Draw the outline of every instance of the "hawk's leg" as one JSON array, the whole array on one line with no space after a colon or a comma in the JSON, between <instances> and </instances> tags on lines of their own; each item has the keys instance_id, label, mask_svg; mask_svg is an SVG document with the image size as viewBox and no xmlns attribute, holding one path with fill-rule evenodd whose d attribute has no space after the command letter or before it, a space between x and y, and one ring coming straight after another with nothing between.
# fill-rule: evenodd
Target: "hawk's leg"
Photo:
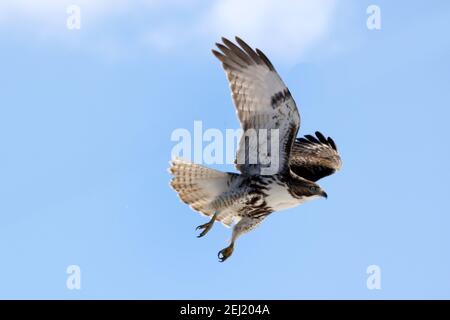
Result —
<instances>
[{"instance_id":1,"label":"hawk's leg","mask_svg":"<svg viewBox=\"0 0 450 320\"><path fill-rule=\"evenodd\" d=\"M196 230L200 230L203 229L203 231L197 236L198 238L202 237L208 233L211 229L214 223L217 218L218 212L216 211L208 223L203 224L197 227Z\"/></svg>"},{"instance_id":2,"label":"hawk's leg","mask_svg":"<svg viewBox=\"0 0 450 320\"><path fill-rule=\"evenodd\" d=\"M231 242L229 246L219 251L218 256L220 262L223 262L231 256L233 252L236 239L241 235L246 233L252 230L258 226L262 221L264 217L253 218L251 217L244 217L234 226L232 236Z\"/></svg>"}]
</instances>

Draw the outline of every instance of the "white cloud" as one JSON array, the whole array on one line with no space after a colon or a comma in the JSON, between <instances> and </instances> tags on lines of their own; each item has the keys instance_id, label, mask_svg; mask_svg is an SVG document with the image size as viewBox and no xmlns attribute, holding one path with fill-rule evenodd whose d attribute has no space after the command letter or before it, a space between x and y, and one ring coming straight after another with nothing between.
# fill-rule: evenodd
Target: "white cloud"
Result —
<instances>
[{"instance_id":1,"label":"white cloud","mask_svg":"<svg viewBox=\"0 0 450 320\"><path fill-rule=\"evenodd\" d=\"M235 35L239 35L252 45L256 45L275 59L287 62L296 62L304 58L308 51L325 38L330 29L330 24L334 14L337 0L212 0L208 2L202 2L198 0L142 0L138 1L112 0L1 0L0 4L0 28L6 26L36 34L39 38L56 39L65 43L67 36L65 21L67 17L66 8L72 4L80 5L82 13L82 30L90 35L101 29L95 36L86 36L83 40L102 44L103 40L117 48L125 46L118 51L126 52L143 46L153 48L159 51L168 51L181 45L188 50L187 42L200 41L217 41L223 35L231 38ZM113 25L117 17L122 18L121 23L129 23L134 26L127 36L126 41L119 36L115 39L114 27L107 33L103 27ZM132 16L150 17L135 25ZM92 43L83 46L89 47Z\"/></svg>"},{"instance_id":2,"label":"white cloud","mask_svg":"<svg viewBox=\"0 0 450 320\"><path fill-rule=\"evenodd\" d=\"M330 28L330 24L336 5L336 0L252 0L248 1L234 0L217 0L205 18L204 28L209 29L217 35L221 34L231 36L238 35L250 42L256 44L271 55L287 61L295 61L302 58L307 51L327 35Z\"/></svg>"}]
</instances>

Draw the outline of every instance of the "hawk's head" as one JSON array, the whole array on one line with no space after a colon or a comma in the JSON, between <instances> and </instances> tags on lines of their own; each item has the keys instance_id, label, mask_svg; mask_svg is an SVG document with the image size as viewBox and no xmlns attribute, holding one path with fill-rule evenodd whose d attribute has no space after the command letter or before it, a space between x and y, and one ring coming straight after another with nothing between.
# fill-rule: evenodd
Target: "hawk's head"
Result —
<instances>
[{"instance_id":1,"label":"hawk's head","mask_svg":"<svg viewBox=\"0 0 450 320\"><path fill-rule=\"evenodd\" d=\"M307 197L305 198L314 197L322 197L327 198L327 194L319 185L312 181L308 180L305 179L299 176L295 176L294 180L293 178L293 183L291 187L291 191L294 195L295 197L302 198Z\"/></svg>"}]
</instances>

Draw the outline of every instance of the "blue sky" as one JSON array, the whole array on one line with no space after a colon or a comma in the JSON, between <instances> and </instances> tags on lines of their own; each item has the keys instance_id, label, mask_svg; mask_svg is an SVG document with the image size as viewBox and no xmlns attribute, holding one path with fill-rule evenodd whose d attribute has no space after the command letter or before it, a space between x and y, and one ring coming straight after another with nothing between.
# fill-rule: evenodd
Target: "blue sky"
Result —
<instances>
[{"instance_id":1,"label":"blue sky","mask_svg":"<svg viewBox=\"0 0 450 320\"><path fill-rule=\"evenodd\" d=\"M79 1L82 23L80 30L66 30L66 1L43 0L38 6L31 1L5 1L0 6L0 102L0 298L47 298L70 299L113 298L136 299L247 299L353 298L360 299L425 298L450 298L449 169L450 158L448 126L450 95L450 37L450 4L446 1L330 1L265 2L254 15L247 12L255 7L250 0L240 7L237 1L215 0L207 3L199 1ZM174 142L169 139L175 128L193 129L194 120L202 120L204 128L238 128L224 73L209 51L220 36L235 34L263 50L272 60L298 103L302 117L301 135L319 130L335 139L343 158L343 170L319 183L330 196L271 216L256 230L239 239L234 255L225 263L217 263L216 253L226 245L231 231L218 224L205 238L197 239L194 227L206 221L179 201L168 185L169 176L166 170ZM381 8L382 30L368 31L366 7L374 3ZM381 290L366 289L366 267L377 264L381 269ZM68 290L66 269L70 264L81 267L81 290ZM270 14L285 12L281 23ZM220 170L235 170L229 165L216 165Z\"/></svg>"}]
</instances>

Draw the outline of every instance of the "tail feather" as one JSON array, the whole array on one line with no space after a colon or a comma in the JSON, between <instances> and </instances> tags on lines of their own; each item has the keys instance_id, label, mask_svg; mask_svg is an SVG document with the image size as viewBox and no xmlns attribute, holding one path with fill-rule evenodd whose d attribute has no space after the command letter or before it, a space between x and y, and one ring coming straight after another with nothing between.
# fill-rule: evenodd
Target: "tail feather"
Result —
<instances>
[{"instance_id":1,"label":"tail feather","mask_svg":"<svg viewBox=\"0 0 450 320\"><path fill-rule=\"evenodd\" d=\"M205 167L201 165L177 158L171 161L171 165L169 170L173 177L170 184L177 193L182 201L190 206L194 210L208 216L214 214L214 209L210 205L212 201L216 199L216 197L225 192L229 189L229 185L234 174L219 171ZM221 221L227 225L232 221ZM218 220L221 220L219 215Z\"/></svg>"}]
</instances>

